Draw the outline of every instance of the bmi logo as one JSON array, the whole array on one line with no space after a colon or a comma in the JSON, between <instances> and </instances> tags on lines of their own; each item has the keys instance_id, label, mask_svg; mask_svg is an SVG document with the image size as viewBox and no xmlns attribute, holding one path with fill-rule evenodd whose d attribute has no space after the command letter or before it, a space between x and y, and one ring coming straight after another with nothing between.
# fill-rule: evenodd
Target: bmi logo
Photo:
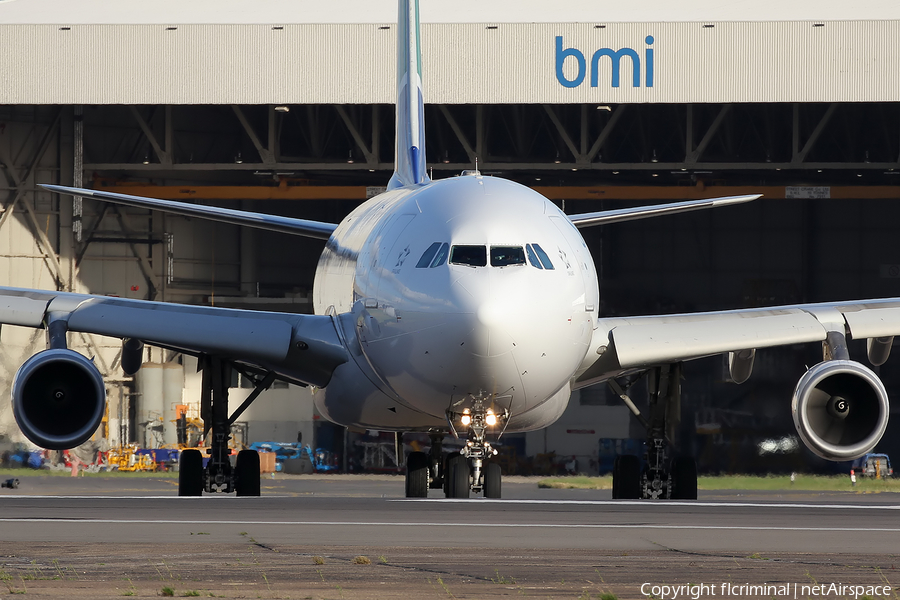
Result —
<instances>
[{"instance_id":1,"label":"bmi logo","mask_svg":"<svg viewBox=\"0 0 900 600\"><path fill-rule=\"evenodd\" d=\"M605 71L608 64L611 68L611 87L616 88L620 87L620 75L623 59L627 58L630 63L632 87L641 87L641 59L637 50L627 47L616 50L608 48L601 48L592 53L589 66L585 54L575 48L563 48L563 36L556 36L555 69L557 81L564 87L571 88L581 86L589 72L591 87L598 87L601 71ZM654 41L653 36L649 35L644 39L647 46L644 50L644 85L649 88L653 87L654 61L652 45ZM566 58L574 59L577 68L573 78L567 78L563 69Z\"/></svg>"}]
</instances>

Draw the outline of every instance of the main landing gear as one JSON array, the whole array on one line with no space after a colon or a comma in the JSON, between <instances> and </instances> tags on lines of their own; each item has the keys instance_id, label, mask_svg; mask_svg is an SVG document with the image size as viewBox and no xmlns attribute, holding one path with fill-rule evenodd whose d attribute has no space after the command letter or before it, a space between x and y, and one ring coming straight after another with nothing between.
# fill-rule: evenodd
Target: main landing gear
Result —
<instances>
[{"instance_id":1,"label":"main landing gear","mask_svg":"<svg viewBox=\"0 0 900 600\"><path fill-rule=\"evenodd\" d=\"M616 380L610 380L609 386L628 406L645 427L647 432L644 466L636 455L622 455L617 457L613 466L613 499L697 499L697 470L695 458L688 456L672 456L671 450L681 416L681 375L682 367L680 363L655 368L647 372L650 403L649 418L645 418L627 396L626 390L638 380L630 381L624 390Z\"/></svg>"},{"instance_id":2,"label":"main landing gear","mask_svg":"<svg viewBox=\"0 0 900 600\"><path fill-rule=\"evenodd\" d=\"M236 492L236 496L260 496L260 461L258 453L253 450L240 450L232 467L229 444L231 426L246 409L274 380L274 374L270 373L255 380L251 374L244 374L256 382L255 389L235 412L229 418L228 411L228 387L231 380L231 363L217 357L203 356L200 362L202 376L200 409L205 428L204 437L209 440L208 459L205 466L200 450L192 449L184 450L180 456L178 496L200 496L203 491L229 493Z\"/></svg>"},{"instance_id":3,"label":"main landing gear","mask_svg":"<svg viewBox=\"0 0 900 600\"><path fill-rule=\"evenodd\" d=\"M407 456L406 496L412 498L426 498L429 489L442 488L447 498L469 498L470 493L483 493L485 498L501 498L501 468L493 459L497 452L486 439L487 430L508 419L508 411L498 414L484 406L484 401L476 398L470 407L459 413L448 412L448 420L455 433L457 424L468 429L466 444L461 450L443 456L442 445L443 433L431 435L431 449L429 453L413 452Z\"/></svg>"}]
</instances>

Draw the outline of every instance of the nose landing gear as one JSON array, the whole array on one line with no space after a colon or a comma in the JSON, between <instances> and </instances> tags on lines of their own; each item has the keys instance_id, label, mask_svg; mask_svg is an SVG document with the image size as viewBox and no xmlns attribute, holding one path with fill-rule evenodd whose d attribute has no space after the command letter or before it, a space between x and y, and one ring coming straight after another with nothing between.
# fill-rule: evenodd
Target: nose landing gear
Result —
<instances>
[{"instance_id":1,"label":"nose landing gear","mask_svg":"<svg viewBox=\"0 0 900 600\"><path fill-rule=\"evenodd\" d=\"M498 414L492 408L485 406L484 398L474 398L471 408L464 409L462 413L447 412L448 420L452 425L457 422L468 429L467 440L459 455L460 459L449 460L447 472L449 476L448 497L468 497L470 491L474 493L484 492L484 498L501 498L501 474L499 464L490 460L499 453L486 439L487 430L507 421L509 414L507 408ZM466 472L464 478L461 472Z\"/></svg>"},{"instance_id":2,"label":"nose landing gear","mask_svg":"<svg viewBox=\"0 0 900 600\"><path fill-rule=\"evenodd\" d=\"M486 406L483 399L475 398L470 408L466 408L461 412L448 411L447 416L453 435L458 438L457 427L467 428L467 441L460 451L443 455L442 447L443 433L431 435L431 449L429 453L411 452L407 458L406 487L406 498L425 498L429 489L443 488L446 498L469 498L471 493L483 493L485 498L501 498L501 466L492 459L499 453L486 438L489 429L505 423L509 415L508 409L498 413Z\"/></svg>"}]
</instances>

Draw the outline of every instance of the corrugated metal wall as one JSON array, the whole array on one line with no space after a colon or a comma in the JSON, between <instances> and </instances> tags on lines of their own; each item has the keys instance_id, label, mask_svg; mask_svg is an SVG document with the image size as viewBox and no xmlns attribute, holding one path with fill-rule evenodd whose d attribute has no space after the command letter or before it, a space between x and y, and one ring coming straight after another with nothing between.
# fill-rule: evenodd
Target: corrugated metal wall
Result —
<instances>
[{"instance_id":1,"label":"corrugated metal wall","mask_svg":"<svg viewBox=\"0 0 900 600\"><path fill-rule=\"evenodd\" d=\"M424 24L422 30L426 100L435 103L624 103L897 101L900 97L900 21L811 22L630 23L601 26L587 24ZM171 30L159 25L76 25L68 29L47 25L0 25L0 104L151 104L390 103L394 96L394 26L304 24L275 28L264 25L183 25ZM620 85L612 88L611 58L600 58L596 87L591 86L591 55L600 48L632 48L641 61L640 86L633 88L631 58L621 57ZM562 36L562 49L574 48L585 57L584 81L576 87L564 87L557 76L556 36ZM564 79L577 80L577 57L567 58L561 71ZM647 86L647 53L653 48L653 86Z\"/></svg>"}]
</instances>

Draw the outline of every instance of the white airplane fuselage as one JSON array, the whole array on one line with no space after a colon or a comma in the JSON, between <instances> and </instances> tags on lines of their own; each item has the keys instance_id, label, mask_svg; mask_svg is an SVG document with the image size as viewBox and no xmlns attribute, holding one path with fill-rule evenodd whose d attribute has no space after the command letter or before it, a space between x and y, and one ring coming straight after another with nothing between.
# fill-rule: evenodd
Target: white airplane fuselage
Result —
<instances>
[{"instance_id":1,"label":"white airplane fuselage","mask_svg":"<svg viewBox=\"0 0 900 600\"><path fill-rule=\"evenodd\" d=\"M531 189L504 179L466 175L386 192L357 207L336 229L319 260L314 287L315 313L333 315L353 359L337 368L328 386L315 391L316 405L327 418L343 425L385 430L427 429L447 426L446 411L452 407L460 409L477 397L510 414L507 432L544 428L560 416L568 403L571 378L584 360L598 315L599 291L593 260L579 232L555 205ZM541 249L553 268L544 268L536 248ZM479 248L483 249L483 267L459 262L479 263Z\"/></svg>"}]
</instances>

